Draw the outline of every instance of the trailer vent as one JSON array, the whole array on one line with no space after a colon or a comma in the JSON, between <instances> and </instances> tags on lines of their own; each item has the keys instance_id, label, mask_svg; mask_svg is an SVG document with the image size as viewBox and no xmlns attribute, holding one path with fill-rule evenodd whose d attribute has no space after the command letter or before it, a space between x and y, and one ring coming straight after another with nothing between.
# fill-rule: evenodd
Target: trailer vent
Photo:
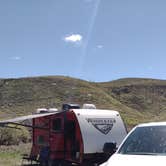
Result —
<instances>
[{"instance_id":1,"label":"trailer vent","mask_svg":"<svg viewBox=\"0 0 166 166\"><path fill-rule=\"evenodd\" d=\"M44 108L39 108L36 110L36 114L46 113L57 112L59 110L56 108L48 108L50 109Z\"/></svg>"},{"instance_id":2,"label":"trailer vent","mask_svg":"<svg viewBox=\"0 0 166 166\"><path fill-rule=\"evenodd\" d=\"M80 105L76 104L63 104L62 107L62 109L66 111L72 109L80 109Z\"/></svg>"},{"instance_id":3,"label":"trailer vent","mask_svg":"<svg viewBox=\"0 0 166 166\"><path fill-rule=\"evenodd\" d=\"M83 104L83 107L81 108L86 109L96 109L96 106L93 104Z\"/></svg>"},{"instance_id":4,"label":"trailer vent","mask_svg":"<svg viewBox=\"0 0 166 166\"><path fill-rule=\"evenodd\" d=\"M48 112L49 111L45 108L38 108L36 111L37 114L44 113Z\"/></svg>"},{"instance_id":5,"label":"trailer vent","mask_svg":"<svg viewBox=\"0 0 166 166\"><path fill-rule=\"evenodd\" d=\"M50 108L49 107L48 112L57 112L59 110L56 108Z\"/></svg>"}]
</instances>

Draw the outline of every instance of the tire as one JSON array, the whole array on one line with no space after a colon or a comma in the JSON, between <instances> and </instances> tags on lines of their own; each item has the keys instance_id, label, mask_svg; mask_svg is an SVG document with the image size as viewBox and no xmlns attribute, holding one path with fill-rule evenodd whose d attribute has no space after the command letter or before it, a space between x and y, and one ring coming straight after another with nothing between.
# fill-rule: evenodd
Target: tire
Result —
<instances>
[{"instance_id":1,"label":"tire","mask_svg":"<svg viewBox=\"0 0 166 166\"><path fill-rule=\"evenodd\" d=\"M65 166L67 165L63 164L63 161L59 161L49 160L48 162L48 166Z\"/></svg>"}]
</instances>

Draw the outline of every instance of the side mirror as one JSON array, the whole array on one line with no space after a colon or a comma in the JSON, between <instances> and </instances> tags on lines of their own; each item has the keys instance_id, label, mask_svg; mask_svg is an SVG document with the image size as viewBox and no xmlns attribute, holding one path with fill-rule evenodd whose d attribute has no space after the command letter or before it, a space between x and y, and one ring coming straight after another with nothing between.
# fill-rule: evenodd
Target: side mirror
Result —
<instances>
[{"instance_id":1,"label":"side mirror","mask_svg":"<svg viewBox=\"0 0 166 166\"><path fill-rule=\"evenodd\" d=\"M105 142L103 149L103 151L104 153L112 155L114 152L115 154L116 148L116 143L110 142L106 143Z\"/></svg>"}]
</instances>

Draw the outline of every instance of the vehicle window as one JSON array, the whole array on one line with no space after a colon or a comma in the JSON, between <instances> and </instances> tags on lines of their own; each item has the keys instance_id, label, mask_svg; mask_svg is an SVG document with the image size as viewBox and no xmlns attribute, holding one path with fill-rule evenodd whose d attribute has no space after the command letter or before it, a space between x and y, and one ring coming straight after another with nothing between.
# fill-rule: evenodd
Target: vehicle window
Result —
<instances>
[{"instance_id":1,"label":"vehicle window","mask_svg":"<svg viewBox=\"0 0 166 166\"><path fill-rule=\"evenodd\" d=\"M54 119L52 125L52 130L56 131L60 131L62 128L62 123L61 118L56 118L58 119Z\"/></svg>"},{"instance_id":2,"label":"vehicle window","mask_svg":"<svg viewBox=\"0 0 166 166\"><path fill-rule=\"evenodd\" d=\"M139 127L134 130L129 136L123 144L118 153L125 154L166 154L166 126L153 126L151 127Z\"/></svg>"}]
</instances>

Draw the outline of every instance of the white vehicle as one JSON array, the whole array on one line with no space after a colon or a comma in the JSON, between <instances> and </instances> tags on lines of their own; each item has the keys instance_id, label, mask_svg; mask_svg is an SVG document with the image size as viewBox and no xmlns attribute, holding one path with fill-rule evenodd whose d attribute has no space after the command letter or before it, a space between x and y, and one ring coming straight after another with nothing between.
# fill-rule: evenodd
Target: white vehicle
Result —
<instances>
[{"instance_id":1,"label":"white vehicle","mask_svg":"<svg viewBox=\"0 0 166 166\"><path fill-rule=\"evenodd\" d=\"M153 166L157 166L155 165L161 166L165 166L166 164L166 122L156 122L154 123L149 123L141 124L135 127L127 136L119 147L116 153L111 156L108 161L100 165L101 166L123 166L121 165L128 166L149 166L147 165Z\"/></svg>"}]
</instances>

